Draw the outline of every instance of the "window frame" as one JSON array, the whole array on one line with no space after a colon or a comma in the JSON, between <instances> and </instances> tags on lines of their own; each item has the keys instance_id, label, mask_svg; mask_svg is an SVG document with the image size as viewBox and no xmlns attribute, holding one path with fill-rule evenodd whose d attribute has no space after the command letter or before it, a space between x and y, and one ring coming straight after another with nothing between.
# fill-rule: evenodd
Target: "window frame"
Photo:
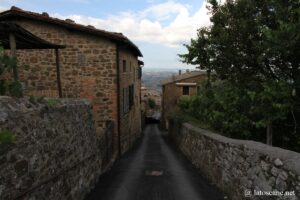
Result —
<instances>
[{"instance_id":1,"label":"window frame","mask_svg":"<svg viewBox=\"0 0 300 200\"><path fill-rule=\"evenodd\" d=\"M190 94L190 86L182 86L182 95L189 96Z\"/></svg>"},{"instance_id":2,"label":"window frame","mask_svg":"<svg viewBox=\"0 0 300 200\"><path fill-rule=\"evenodd\" d=\"M124 61L123 59L122 64L123 73L126 73L127 69L127 63L125 59Z\"/></svg>"}]
</instances>

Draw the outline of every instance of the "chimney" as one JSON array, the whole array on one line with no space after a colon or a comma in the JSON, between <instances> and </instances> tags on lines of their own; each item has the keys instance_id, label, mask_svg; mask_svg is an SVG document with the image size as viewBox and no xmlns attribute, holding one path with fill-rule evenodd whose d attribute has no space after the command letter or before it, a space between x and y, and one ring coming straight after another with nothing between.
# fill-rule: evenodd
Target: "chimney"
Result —
<instances>
[{"instance_id":1,"label":"chimney","mask_svg":"<svg viewBox=\"0 0 300 200\"><path fill-rule=\"evenodd\" d=\"M65 21L69 23L73 23L74 24L76 22L71 19L65 19Z\"/></svg>"},{"instance_id":2,"label":"chimney","mask_svg":"<svg viewBox=\"0 0 300 200\"><path fill-rule=\"evenodd\" d=\"M47 12L43 12L42 15L42 16L47 17L49 17L49 14Z\"/></svg>"},{"instance_id":3,"label":"chimney","mask_svg":"<svg viewBox=\"0 0 300 200\"><path fill-rule=\"evenodd\" d=\"M88 29L89 28L95 29L95 27L91 25L87 25Z\"/></svg>"},{"instance_id":4,"label":"chimney","mask_svg":"<svg viewBox=\"0 0 300 200\"><path fill-rule=\"evenodd\" d=\"M14 6L13 6L9 9L12 10L21 11L23 10L18 7Z\"/></svg>"},{"instance_id":5,"label":"chimney","mask_svg":"<svg viewBox=\"0 0 300 200\"><path fill-rule=\"evenodd\" d=\"M179 71L179 75L181 75L182 71L180 69Z\"/></svg>"}]
</instances>

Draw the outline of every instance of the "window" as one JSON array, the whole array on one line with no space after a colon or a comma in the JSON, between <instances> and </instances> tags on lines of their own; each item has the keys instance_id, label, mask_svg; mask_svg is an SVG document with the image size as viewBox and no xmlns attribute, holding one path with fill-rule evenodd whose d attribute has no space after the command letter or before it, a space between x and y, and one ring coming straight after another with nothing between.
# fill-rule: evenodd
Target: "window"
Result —
<instances>
[{"instance_id":1,"label":"window","mask_svg":"<svg viewBox=\"0 0 300 200\"><path fill-rule=\"evenodd\" d=\"M142 76L142 68L140 67L138 67L137 70L138 79L140 80Z\"/></svg>"},{"instance_id":2,"label":"window","mask_svg":"<svg viewBox=\"0 0 300 200\"><path fill-rule=\"evenodd\" d=\"M189 95L189 86L183 86L182 89L182 94L185 95Z\"/></svg>"},{"instance_id":3,"label":"window","mask_svg":"<svg viewBox=\"0 0 300 200\"><path fill-rule=\"evenodd\" d=\"M129 101L128 88L123 88L123 113L124 115L129 112L129 107L128 103Z\"/></svg>"},{"instance_id":4,"label":"window","mask_svg":"<svg viewBox=\"0 0 300 200\"><path fill-rule=\"evenodd\" d=\"M129 88L129 109L131 109L134 104L134 85L130 85Z\"/></svg>"},{"instance_id":5,"label":"window","mask_svg":"<svg viewBox=\"0 0 300 200\"><path fill-rule=\"evenodd\" d=\"M130 111L134 104L134 86L133 84L125 88L123 88L123 115L127 114Z\"/></svg>"},{"instance_id":6,"label":"window","mask_svg":"<svg viewBox=\"0 0 300 200\"><path fill-rule=\"evenodd\" d=\"M123 60L123 72L126 72L126 60Z\"/></svg>"},{"instance_id":7,"label":"window","mask_svg":"<svg viewBox=\"0 0 300 200\"><path fill-rule=\"evenodd\" d=\"M132 62L130 60L130 72L132 72Z\"/></svg>"}]
</instances>

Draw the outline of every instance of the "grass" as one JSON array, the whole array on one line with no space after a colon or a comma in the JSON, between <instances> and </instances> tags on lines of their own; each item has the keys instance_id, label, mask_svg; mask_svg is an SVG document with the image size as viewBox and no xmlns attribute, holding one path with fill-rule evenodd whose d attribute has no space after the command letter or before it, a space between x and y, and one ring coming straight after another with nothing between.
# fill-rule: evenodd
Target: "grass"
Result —
<instances>
[{"instance_id":1,"label":"grass","mask_svg":"<svg viewBox=\"0 0 300 200\"><path fill-rule=\"evenodd\" d=\"M29 100L31 103L36 105L37 104L42 103L46 103L49 107L53 107L57 106L60 102L60 100L55 98L48 99L48 97L46 100L44 96L38 97L31 96L30 95Z\"/></svg>"},{"instance_id":2,"label":"grass","mask_svg":"<svg viewBox=\"0 0 300 200\"><path fill-rule=\"evenodd\" d=\"M43 102L45 97L43 96L39 97L31 96L30 95L29 100L32 104L36 104L41 103Z\"/></svg>"},{"instance_id":3,"label":"grass","mask_svg":"<svg viewBox=\"0 0 300 200\"><path fill-rule=\"evenodd\" d=\"M60 100L58 99L48 99L47 103L49 107L54 107L60 103Z\"/></svg>"}]
</instances>

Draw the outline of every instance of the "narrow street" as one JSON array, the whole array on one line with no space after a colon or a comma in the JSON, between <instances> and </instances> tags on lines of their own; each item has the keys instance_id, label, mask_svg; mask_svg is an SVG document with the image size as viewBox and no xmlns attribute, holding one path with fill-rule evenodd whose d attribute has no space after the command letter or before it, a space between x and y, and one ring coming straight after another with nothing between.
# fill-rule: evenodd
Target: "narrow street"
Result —
<instances>
[{"instance_id":1,"label":"narrow street","mask_svg":"<svg viewBox=\"0 0 300 200\"><path fill-rule=\"evenodd\" d=\"M222 194L208 183L206 179L199 175L190 163L163 137L163 133L158 129L158 125L151 124L147 126L144 132L144 137L126 154L117 162L109 172L101 176L96 188L86 197L86 200L171 200L218 200L223 199Z\"/></svg>"}]
</instances>

